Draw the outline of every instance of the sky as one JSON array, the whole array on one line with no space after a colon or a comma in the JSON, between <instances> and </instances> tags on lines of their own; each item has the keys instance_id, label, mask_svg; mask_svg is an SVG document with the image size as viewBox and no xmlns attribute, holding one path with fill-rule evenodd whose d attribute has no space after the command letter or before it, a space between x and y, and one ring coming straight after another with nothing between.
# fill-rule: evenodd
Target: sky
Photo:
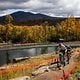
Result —
<instances>
[{"instance_id":1,"label":"sky","mask_svg":"<svg viewBox=\"0 0 80 80\"><path fill-rule=\"evenodd\" d=\"M53 17L58 16L62 17L65 16L80 16L80 0L0 0L0 16L7 15L5 14L10 14L17 11L23 11L27 12L40 13L45 14L51 16L55 16Z\"/></svg>"}]
</instances>

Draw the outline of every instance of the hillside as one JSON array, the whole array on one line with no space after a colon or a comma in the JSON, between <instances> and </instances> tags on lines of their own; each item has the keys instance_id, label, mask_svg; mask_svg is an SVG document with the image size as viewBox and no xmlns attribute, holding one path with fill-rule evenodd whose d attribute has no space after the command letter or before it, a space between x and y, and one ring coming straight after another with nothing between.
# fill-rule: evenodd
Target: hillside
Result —
<instances>
[{"instance_id":1,"label":"hillside","mask_svg":"<svg viewBox=\"0 0 80 80\"><path fill-rule=\"evenodd\" d=\"M19 12L15 12L11 14L10 14L13 18L13 24L18 24L18 25L22 24L31 25L40 25L46 21L48 21L49 25L53 25L54 23L54 25L65 19L66 18L53 17L48 16L40 13L35 14L30 12L18 11ZM5 18L5 16L1 16L3 17L0 17L0 23L3 23Z\"/></svg>"},{"instance_id":2,"label":"hillside","mask_svg":"<svg viewBox=\"0 0 80 80\"><path fill-rule=\"evenodd\" d=\"M48 21L48 25L55 25L66 19L67 18L61 17L53 17L49 16L39 13L35 14L30 12L18 11L16 12L15 12L11 14L10 14L13 18L13 24L20 25L40 25L44 23L46 21ZM3 17L0 17L0 23L3 23L5 19L5 16L1 16ZM80 18L75 18L78 19Z\"/></svg>"}]
</instances>

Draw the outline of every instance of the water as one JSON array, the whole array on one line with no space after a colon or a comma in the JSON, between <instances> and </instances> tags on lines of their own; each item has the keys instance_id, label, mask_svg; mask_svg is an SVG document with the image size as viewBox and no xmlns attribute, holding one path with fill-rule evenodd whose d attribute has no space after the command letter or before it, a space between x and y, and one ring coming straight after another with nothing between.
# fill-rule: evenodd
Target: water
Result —
<instances>
[{"instance_id":1,"label":"water","mask_svg":"<svg viewBox=\"0 0 80 80\"><path fill-rule=\"evenodd\" d=\"M0 53L0 66L7 63L8 59L10 63L11 62L12 62L14 58L25 57L34 56L46 53L49 53L54 52L55 47L44 47L40 48L35 48L25 49L21 49L7 50L1 50ZM8 57L7 55L8 52Z\"/></svg>"}]
</instances>

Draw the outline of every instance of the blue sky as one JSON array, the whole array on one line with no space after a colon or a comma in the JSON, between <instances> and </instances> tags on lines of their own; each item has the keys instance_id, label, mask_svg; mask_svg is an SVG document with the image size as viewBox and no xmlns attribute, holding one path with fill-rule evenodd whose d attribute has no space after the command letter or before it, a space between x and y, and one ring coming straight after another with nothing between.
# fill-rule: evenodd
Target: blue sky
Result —
<instances>
[{"instance_id":1,"label":"blue sky","mask_svg":"<svg viewBox=\"0 0 80 80\"><path fill-rule=\"evenodd\" d=\"M80 0L0 0L0 16L1 16L12 13L18 11L23 11L30 12L41 13L46 14L52 16L71 16L69 15L76 16L80 16Z\"/></svg>"}]
</instances>

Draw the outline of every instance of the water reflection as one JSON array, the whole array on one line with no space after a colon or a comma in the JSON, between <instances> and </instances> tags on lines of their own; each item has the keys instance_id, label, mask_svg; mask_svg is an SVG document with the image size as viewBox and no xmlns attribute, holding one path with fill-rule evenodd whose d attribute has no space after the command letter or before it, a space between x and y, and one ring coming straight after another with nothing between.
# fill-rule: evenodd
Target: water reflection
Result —
<instances>
[{"instance_id":1,"label":"water reflection","mask_svg":"<svg viewBox=\"0 0 80 80\"><path fill-rule=\"evenodd\" d=\"M46 53L50 53L54 51L54 47L45 47L41 48L34 48L28 49L24 49L10 50L7 51L3 50L5 51L0 51L0 65L6 64L7 62L7 57L6 53L8 52L9 56L9 61L12 62L14 58L23 57L30 56L34 56Z\"/></svg>"}]
</instances>

